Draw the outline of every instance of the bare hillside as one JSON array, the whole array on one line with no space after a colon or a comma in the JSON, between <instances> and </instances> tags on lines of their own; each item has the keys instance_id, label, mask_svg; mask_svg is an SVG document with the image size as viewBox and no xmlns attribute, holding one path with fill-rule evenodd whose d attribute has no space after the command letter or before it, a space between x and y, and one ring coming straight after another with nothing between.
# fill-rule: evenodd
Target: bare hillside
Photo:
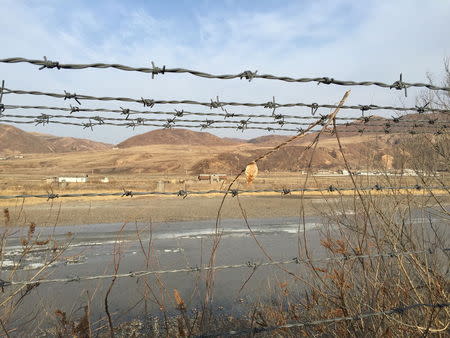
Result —
<instances>
[{"instance_id":1,"label":"bare hillside","mask_svg":"<svg viewBox=\"0 0 450 338\"><path fill-rule=\"evenodd\" d=\"M16 153L56 153L99 150L105 150L111 148L112 145L95 141L70 137L61 137L50 135L37 133L27 132L13 126L2 124L0 124L0 152L5 154Z\"/></svg>"},{"instance_id":2,"label":"bare hillside","mask_svg":"<svg viewBox=\"0 0 450 338\"><path fill-rule=\"evenodd\" d=\"M51 152L48 143L43 139L38 136L26 132L18 128L8 125L0 124L0 152L7 154L10 153L47 153Z\"/></svg>"},{"instance_id":3,"label":"bare hillside","mask_svg":"<svg viewBox=\"0 0 450 338\"><path fill-rule=\"evenodd\" d=\"M48 144L52 152L60 153L61 152L71 152L97 150L104 150L112 148L112 145L110 144L84 139L69 137L61 137L49 135L42 135L41 138L45 140Z\"/></svg>"},{"instance_id":4,"label":"bare hillside","mask_svg":"<svg viewBox=\"0 0 450 338\"><path fill-rule=\"evenodd\" d=\"M253 138L247 141L249 143L262 146L274 146L287 140L291 137L290 136L278 135L264 135L266 136L256 137L258 138Z\"/></svg>"},{"instance_id":5,"label":"bare hillside","mask_svg":"<svg viewBox=\"0 0 450 338\"><path fill-rule=\"evenodd\" d=\"M215 146L219 146L232 145L237 143L236 141L224 139L221 138L206 132L197 132L185 129L158 129L160 130L155 130L142 134L134 136L118 144L118 148L128 148L130 147L163 144L172 145L192 145Z\"/></svg>"},{"instance_id":6,"label":"bare hillside","mask_svg":"<svg viewBox=\"0 0 450 338\"><path fill-rule=\"evenodd\" d=\"M12 126L0 125L0 152L42 153L42 155L31 155L19 161L3 161L1 172L15 172L34 168L46 173L61 172L89 172L102 174L117 173L165 173L170 174L190 172L194 174L207 173L231 173L239 171L248 163L293 136L270 135L247 140L221 138L206 132L198 132L182 129L168 129L156 130L132 137L118 145L120 149L114 149L109 145L92 141L72 138L63 138L47 135L25 132ZM408 123L374 116L365 121L355 121L346 125L339 125L339 137L347 159L352 168L371 168L381 166L383 157L389 159L393 168L411 167L410 156L423 148L423 160L440 168L440 158L430 159L424 155L430 152L424 146L439 141L445 146L445 136L434 135L436 127L442 129L448 119L449 115L421 114L408 115ZM311 160L311 167L317 169L341 169L345 166L340 154L335 134L327 131L320 136L320 142L311 151L312 141L318 136L317 132L311 133L283 147L259 163L260 170L277 171L295 171L307 169ZM410 135L409 130L418 130L418 135ZM62 152L68 153L63 155L48 155ZM426 142L419 140L427 136ZM386 133L385 128L389 128L390 132ZM426 131L426 135L419 134Z\"/></svg>"}]
</instances>

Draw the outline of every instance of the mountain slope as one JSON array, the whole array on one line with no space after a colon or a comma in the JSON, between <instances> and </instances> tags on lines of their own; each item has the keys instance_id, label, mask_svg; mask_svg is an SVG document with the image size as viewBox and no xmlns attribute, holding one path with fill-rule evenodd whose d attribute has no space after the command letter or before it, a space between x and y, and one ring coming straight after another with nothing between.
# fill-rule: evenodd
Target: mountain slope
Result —
<instances>
[{"instance_id":1,"label":"mountain slope","mask_svg":"<svg viewBox=\"0 0 450 338\"><path fill-rule=\"evenodd\" d=\"M10 125L0 124L0 152L5 154L12 153L55 153L70 152L94 150L105 150L110 148L113 146L108 144L89 140L69 137L61 137L50 135L37 133L27 132Z\"/></svg>"},{"instance_id":2,"label":"mountain slope","mask_svg":"<svg viewBox=\"0 0 450 338\"><path fill-rule=\"evenodd\" d=\"M258 137L250 139L246 142L253 144L256 144L260 146L275 146L289 139L292 136L276 135L266 135L264 136Z\"/></svg>"},{"instance_id":3,"label":"mountain slope","mask_svg":"<svg viewBox=\"0 0 450 338\"><path fill-rule=\"evenodd\" d=\"M87 151L94 150L104 150L112 148L112 145L110 144L85 139L70 137L61 137L49 135L39 135L40 138L46 141L51 151L56 153L65 152Z\"/></svg>"},{"instance_id":4,"label":"mountain slope","mask_svg":"<svg viewBox=\"0 0 450 338\"><path fill-rule=\"evenodd\" d=\"M46 141L38 136L26 132L18 128L8 125L0 124L0 152L5 153L12 153L16 152L25 153L47 153L51 152L50 148Z\"/></svg>"},{"instance_id":5,"label":"mountain slope","mask_svg":"<svg viewBox=\"0 0 450 338\"><path fill-rule=\"evenodd\" d=\"M160 130L155 130L142 134L131 137L117 145L120 148L126 148L138 146L142 146L159 144L176 145L193 145L218 146L235 145L236 141L226 140L206 132L197 132L185 129L158 129Z\"/></svg>"}]
</instances>

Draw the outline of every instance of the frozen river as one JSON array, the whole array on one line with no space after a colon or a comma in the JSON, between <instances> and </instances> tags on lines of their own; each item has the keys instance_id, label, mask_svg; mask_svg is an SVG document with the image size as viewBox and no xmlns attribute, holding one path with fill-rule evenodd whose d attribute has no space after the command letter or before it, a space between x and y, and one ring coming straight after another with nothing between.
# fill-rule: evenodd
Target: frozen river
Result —
<instances>
[{"instance_id":1,"label":"frozen river","mask_svg":"<svg viewBox=\"0 0 450 338\"><path fill-rule=\"evenodd\" d=\"M54 320L54 314L57 308L78 319L88 299L93 322L105 317L104 298L112 278L81 280L87 276L100 276L114 273L114 261L119 262L118 273L123 274L139 271L190 269L194 270L208 264L215 232L215 221L174 222L149 224L96 224L92 225L36 228L30 242L51 240L45 245L33 245L25 255L22 242L28 239L28 227L7 230L9 235L3 250L3 262L1 278L6 281L16 281L34 279L67 279L72 281L42 283L22 299L18 305L17 316L24 323L35 317L43 322ZM305 239L303 230L306 229L306 238L312 257L323 257L325 250L319 245L318 234L323 228L324 220L319 217L309 217L300 223L299 217L271 219L252 219L248 221L254 235L249 230L244 220L221 220L219 228L221 238L214 265L243 265L242 267L217 270L215 276L213 310L228 313L242 313L248 310L247 305L262 300L266 301L278 291L280 283L291 282L293 278L276 266L257 266L262 262L270 262L268 255L275 261L291 260L298 256ZM170 313L174 311L173 289L177 289L185 301L190 312L198 309L205 295L205 271L162 273L116 279L109 298L110 310L118 322L145 316L160 316L162 307ZM290 271L301 274L302 265L293 263L284 266ZM60 252L59 257L41 272L43 265ZM29 328L25 323L21 328L29 333L36 325L34 320ZM17 285L5 287L4 297ZM429 220L418 217L413 221L419 223ZM150 242L150 253L146 259Z\"/></svg>"}]
</instances>

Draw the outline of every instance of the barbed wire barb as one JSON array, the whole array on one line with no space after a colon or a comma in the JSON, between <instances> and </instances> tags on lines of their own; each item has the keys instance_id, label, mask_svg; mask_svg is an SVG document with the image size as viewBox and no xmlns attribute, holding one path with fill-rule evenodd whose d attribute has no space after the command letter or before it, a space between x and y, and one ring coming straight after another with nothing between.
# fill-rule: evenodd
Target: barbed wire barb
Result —
<instances>
[{"instance_id":1,"label":"barbed wire barb","mask_svg":"<svg viewBox=\"0 0 450 338\"><path fill-rule=\"evenodd\" d=\"M152 72L151 70L152 78L153 80L154 78L154 76L158 74L164 74L165 72L166 66L164 65L162 69L158 67L156 67L153 61L151 61L152 67Z\"/></svg>"},{"instance_id":2,"label":"barbed wire barb","mask_svg":"<svg viewBox=\"0 0 450 338\"><path fill-rule=\"evenodd\" d=\"M4 90L5 86L5 82L3 79L1 84L0 91L0 116L1 118L1 114L5 111L5 106L2 101L3 99Z\"/></svg>"},{"instance_id":3,"label":"barbed wire barb","mask_svg":"<svg viewBox=\"0 0 450 338\"><path fill-rule=\"evenodd\" d=\"M70 94L72 93L70 93L65 90L64 89L65 97L64 95L64 100L69 99L74 99L80 106L81 104L81 103L78 98L76 93Z\"/></svg>"},{"instance_id":4,"label":"barbed wire barb","mask_svg":"<svg viewBox=\"0 0 450 338\"><path fill-rule=\"evenodd\" d=\"M267 108L272 109L272 115L271 113L272 117L275 113L277 106L276 101L275 103L275 98L274 95L272 101L268 101L264 106L264 108Z\"/></svg>"},{"instance_id":5,"label":"barbed wire barb","mask_svg":"<svg viewBox=\"0 0 450 338\"><path fill-rule=\"evenodd\" d=\"M405 97L407 97L407 85L403 82L402 77L402 73L400 73L400 75L399 80L395 81L390 87L390 89L395 88L396 90L400 90L404 89Z\"/></svg>"},{"instance_id":6,"label":"barbed wire barb","mask_svg":"<svg viewBox=\"0 0 450 338\"><path fill-rule=\"evenodd\" d=\"M48 60L46 56L43 56L44 60L42 66L38 69L41 70L45 68L50 68L48 69L57 68L59 71L61 68L59 62L55 62Z\"/></svg>"}]
</instances>

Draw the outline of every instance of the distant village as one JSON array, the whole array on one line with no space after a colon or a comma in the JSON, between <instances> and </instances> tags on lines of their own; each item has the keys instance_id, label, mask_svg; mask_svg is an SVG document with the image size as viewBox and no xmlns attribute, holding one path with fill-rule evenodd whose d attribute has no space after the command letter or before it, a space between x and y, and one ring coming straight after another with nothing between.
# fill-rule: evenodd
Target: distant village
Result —
<instances>
[{"instance_id":1,"label":"distant village","mask_svg":"<svg viewBox=\"0 0 450 338\"><path fill-rule=\"evenodd\" d=\"M56 184L63 183L88 183L89 181L89 177L90 176L87 175L83 176L64 176L56 177L58 176L47 178L45 180L48 185L49 184L58 183ZM109 183L109 179L108 177L104 177L99 180L100 183Z\"/></svg>"},{"instance_id":2,"label":"distant village","mask_svg":"<svg viewBox=\"0 0 450 338\"><path fill-rule=\"evenodd\" d=\"M367 171L359 170L351 171L352 175L359 176L418 176L418 174L426 175L425 173L416 171L412 169L402 169L404 170ZM90 179L88 175L82 176L57 176L46 178L44 179L47 184L57 184L80 183L89 183ZM196 181L213 184L212 183L225 181L230 175L219 173L214 173L212 174L200 174L196 177ZM335 171L327 170L317 170L312 173L313 176L322 177L345 176L351 175L349 171L345 169ZM104 177L95 180L96 183L109 183L110 179L108 177ZM163 188L164 183L172 183L169 179L169 181L158 181L160 190ZM307 171L300 171L300 175L306 175Z\"/></svg>"}]
</instances>

